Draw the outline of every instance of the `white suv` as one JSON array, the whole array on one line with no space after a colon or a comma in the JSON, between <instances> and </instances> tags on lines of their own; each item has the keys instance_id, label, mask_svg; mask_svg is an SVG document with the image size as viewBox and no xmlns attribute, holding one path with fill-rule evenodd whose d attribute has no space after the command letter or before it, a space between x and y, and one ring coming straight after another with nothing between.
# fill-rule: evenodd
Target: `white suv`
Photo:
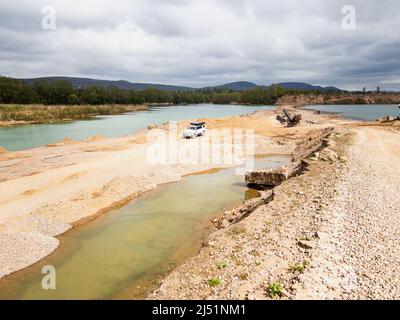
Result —
<instances>
[{"instance_id":1,"label":"white suv","mask_svg":"<svg viewBox=\"0 0 400 320\"><path fill-rule=\"evenodd\" d=\"M205 126L205 122L194 122L192 123L191 123L188 129L184 130L183 134L183 138L189 139L204 135L206 130Z\"/></svg>"}]
</instances>

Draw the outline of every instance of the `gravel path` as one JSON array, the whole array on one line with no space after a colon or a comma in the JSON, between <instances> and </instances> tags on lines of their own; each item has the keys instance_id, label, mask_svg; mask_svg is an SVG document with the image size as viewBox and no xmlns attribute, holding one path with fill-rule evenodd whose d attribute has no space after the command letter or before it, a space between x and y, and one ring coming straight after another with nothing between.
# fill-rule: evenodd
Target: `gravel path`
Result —
<instances>
[{"instance_id":1,"label":"gravel path","mask_svg":"<svg viewBox=\"0 0 400 320\"><path fill-rule=\"evenodd\" d=\"M327 208L324 221L318 234L320 239L318 247L312 256L312 267L302 277L304 288L298 291L296 297L302 299L400 299L400 210L399 206L400 186L400 135L383 129L362 128L357 130L356 142L350 150L348 168L337 188L338 195L333 203Z\"/></svg>"}]
</instances>

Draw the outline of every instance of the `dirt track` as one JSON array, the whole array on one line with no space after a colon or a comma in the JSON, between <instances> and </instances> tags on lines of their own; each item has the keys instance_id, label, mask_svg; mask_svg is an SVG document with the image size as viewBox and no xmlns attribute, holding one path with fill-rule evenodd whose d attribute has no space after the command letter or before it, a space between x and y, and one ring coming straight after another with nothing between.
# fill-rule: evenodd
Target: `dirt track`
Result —
<instances>
[{"instance_id":1,"label":"dirt track","mask_svg":"<svg viewBox=\"0 0 400 320\"><path fill-rule=\"evenodd\" d=\"M400 134L380 128L362 128L356 130L356 140L349 154L348 168L337 187L338 195L334 202L327 208L325 223L321 227L319 246L315 253L313 260L313 267L305 276L304 282L306 289L298 293L297 298L373 299L400 299L400 210L398 202L400 191Z\"/></svg>"}]
</instances>

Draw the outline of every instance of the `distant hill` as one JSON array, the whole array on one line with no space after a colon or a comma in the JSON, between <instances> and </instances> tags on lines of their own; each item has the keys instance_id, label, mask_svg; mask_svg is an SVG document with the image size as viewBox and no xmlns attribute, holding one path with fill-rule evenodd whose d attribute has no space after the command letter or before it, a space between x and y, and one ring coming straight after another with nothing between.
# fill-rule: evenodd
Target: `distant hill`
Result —
<instances>
[{"instance_id":1,"label":"distant hill","mask_svg":"<svg viewBox=\"0 0 400 320\"><path fill-rule=\"evenodd\" d=\"M128 81L122 80L115 81L111 80L103 80L86 78L72 77L41 77L43 78L20 79L21 80L30 83L37 81L43 81L47 82L58 81L69 81L73 87L78 88L82 88L92 86L106 87L110 87L114 86L120 89L132 89L141 91L150 88L155 88L166 91L185 91L194 90L193 88L171 85L154 84L148 83L133 83Z\"/></svg>"},{"instance_id":2,"label":"distant hill","mask_svg":"<svg viewBox=\"0 0 400 320\"><path fill-rule=\"evenodd\" d=\"M221 85L212 87L209 88L216 89L223 89L235 91L243 91L257 87L260 87L256 84L251 82L244 81L240 81L238 82L234 82Z\"/></svg>"},{"instance_id":3,"label":"distant hill","mask_svg":"<svg viewBox=\"0 0 400 320\"><path fill-rule=\"evenodd\" d=\"M331 86L325 87L312 85L307 83L297 82L285 82L276 84L286 89L308 90L312 90L329 91L343 91L333 86Z\"/></svg>"},{"instance_id":4,"label":"distant hill","mask_svg":"<svg viewBox=\"0 0 400 320\"><path fill-rule=\"evenodd\" d=\"M309 90L332 91L342 91L335 87L331 86L325 87L312 85L307 83L297 82L286 82L282 83L276 84L286 89ZM242 81L234 82L213 87L211 88L221 88L234 91L243 91L254 88L259 87L263 88L267 88L267 86L258 85L254 83L250 82Z\"/></svg>"},{"instance_id":5,"label":"distant hill","mask_svg":"<svg viewBox=\"0 0 400 320\"><path fill-rule=\"evenodd\" d=\"M165 91L189 91L196 90L196 88L182 86L146 83L133 83L128 81L122 80L115 81L111 80L103 80L86 78L72 77L41 77L43 78L20 79L29 83L32 83L39 80L49 82L61 80L68 81L76 88L82 88L91 86L108 87L114 86L120 89L132 89L140 91L150 88L156 88ZM224 89L234 91L243 91L258 87L265 88L268 86L257 85L256 83L245 81L238 81L215 86L206 87L202 89ZM298 82L285 82L276 84L287 89L309 90L332 91L341 91L340 89L331 86L327 87L317 86L306 83Z\"/></svg>"}]
</instances>

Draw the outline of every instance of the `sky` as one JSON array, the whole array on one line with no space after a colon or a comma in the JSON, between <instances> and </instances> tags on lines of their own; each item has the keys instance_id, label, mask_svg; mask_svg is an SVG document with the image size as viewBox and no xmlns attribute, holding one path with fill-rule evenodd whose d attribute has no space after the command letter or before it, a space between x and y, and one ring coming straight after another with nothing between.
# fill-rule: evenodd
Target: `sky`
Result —
<instances>
[{"instance_id":1,"label":"sky","mask_svg":"<svg viewBox=\"0 0 400 320\"><path fill-rule=\"evenodd\" d=\"M374 89L378 86L387 90L400 90L400 0L394 0L205 0L68 0L0 0L0 74L20 78L47 76L76 76L103 79L170 84L198 87L216 85L236 81L250 81L263 85L292 81L324 85L332 85L349 90Z\"/></svg>"}]
</instances>

